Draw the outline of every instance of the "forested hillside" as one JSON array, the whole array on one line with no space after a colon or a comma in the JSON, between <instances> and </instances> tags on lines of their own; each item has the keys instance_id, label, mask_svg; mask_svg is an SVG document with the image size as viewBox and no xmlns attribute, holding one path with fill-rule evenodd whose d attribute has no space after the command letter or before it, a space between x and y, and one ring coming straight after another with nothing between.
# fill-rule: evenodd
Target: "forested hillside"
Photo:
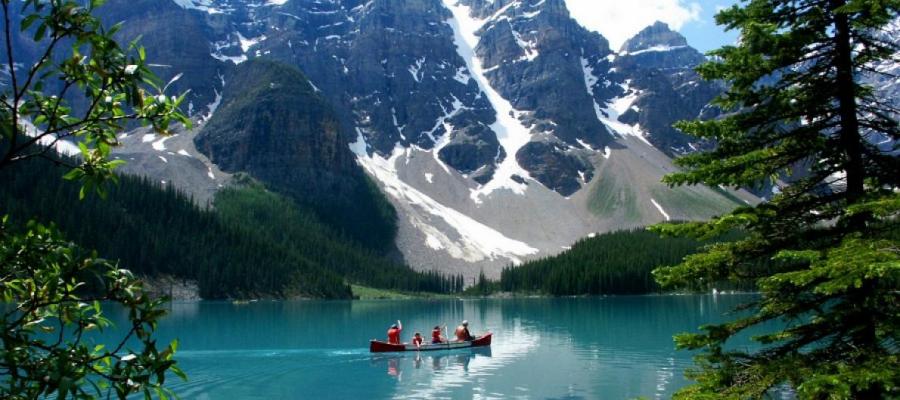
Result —
<instances>
[{"instance_id":1,"label":"forested hillside","mask_svg":"<svg viewBox=\"0 0 900 400\"><path fill-rule=\"evenodd\" d=\"M501 274L500 289L504 291L539 293L554 295L603 295L652 293L660 290L651 273L657 267L679 263L684 257L697 251L703 244L693 239L678 237L661 237L657 234L642 229L604 234L579 241L569 250L559 255L526 263L518 267L506 267Z\"/></svg>"},{"instance_id":2,"label":"forested hillside","mask_svg":"<svg viewBox=\"0 0 900 400\"><path fill-rule=\"evenodd\" d=\"M416 273L406 266L378 256L375 252L342 236L317 218L313 211L302 208L288 198L267 190L260 183L246 182L244 186L223 189L217 195L215 202L216 213L226 225L275 247L281 251L308 260L320 268L337 273L351 282L375 287L417 292L453 292L462 290L463 282L461 276L448 279L438 273Z\"/></svg>"},{"instance_id":3,"label":"forested hillside","mask_svg":"<svg viewBox=\"0 0 900 400\"><path fill-rule=\"evenodd\" d=\"M120 261L120 266L140 275L167 275L198 281L202 298L303 297L328 298L348 298L352 296L348 282L389 289L447 291L457 289L459 279L446 280L436 274L420 274L400 264L394 264L346 242L289 201L265 191L259 186L224 191L216 203L222 212L201 210L186 197L165 184L129 176L120 176L118 185L110 185L106 201L96 199L78 200L79 183L60 181L65 170L41 159L0 170L0 215L7 213L14 224L21 224L30 219L57 224L70 240L90 249L96 249L101 256Z\"/></svg>"}]
</instances>

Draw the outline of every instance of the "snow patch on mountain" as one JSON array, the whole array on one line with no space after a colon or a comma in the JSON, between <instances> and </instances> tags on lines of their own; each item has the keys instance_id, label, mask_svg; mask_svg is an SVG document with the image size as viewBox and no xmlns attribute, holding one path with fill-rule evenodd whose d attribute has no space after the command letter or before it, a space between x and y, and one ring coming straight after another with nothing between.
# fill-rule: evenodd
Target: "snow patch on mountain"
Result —
<instances>
[{"instance_id":1,"label":"snow patch on mountain","mask_svg":"<svg viewBox=\"0 0 900 400\"><path fill-rule=\"evenodd\" d=\"M588 93L592 100L594 110L599 122L604 123L605 117L599 104L597 103L593 88L599 80L594 73L593 69L590 65L588 60L582 57L581 62L585 85Z\"/></svg>"},{"instance_id":2,"label":"snow patch on mountain","mask_svg":"<svg viewBox=\"0 0 900 400\"><path fill-rule=\"evenodd\" d=\"M250 38L246 38L239 32L235 32L241 48L244 53L248 52L252 47L267 39L266 35L262 35L258 37Z\"/></svg>"},{"instance_id":3,"label":"snow patch on mountain","mask_svg":"<svg viewBox=\"0 0 900 400\"><path fill-rule=\"evenodd\" d=\"M421 72L426 59L423 57L418 59L414 65L410 65L408 69L413 78L416 82L420 82L422 73Z\"/></svg>"},{"instance_id":4,"label":"snow patch on mountain","mask_svg":"<svg viewBox=\"0 0 900 400\"><path fill-rule=\"evenodd\" d=\"M449 144L451 140L451 133L454 127L447 121L452 118L465 108L464 104L457 98L451 95L454 99L451 111L441 106L444 112L443 116L439 117L431 131L425 132L434 144L431 153L439 166L448 174L451 174L450 169L443 160L441 160L439 155L441 150ZM440 127L444 128L445 134L439 138L435 138L434 134Z\"/></svg>"},{"instance_id":5,"label":"snow patch on mountain","mask_svg":"<svg viewBox=\"0 0 900 400\"><path fill-rule=\"evenodd\" d=\"M213 43L212 44L214 51L210 53L210 56L222 62L231 62L236 65L244 62L248 60L248 57L244 54L236 55L226 55L223 51L241 43L240 40L236 43L232 40L224 40Z\"/></svg>"},{"instance_id":6,"label":"snow patch on mountain","mask_svg":"<svg viewBox=\"0 0 900 400\"><path fill-rule=\"evenodd\" d=\"M172 137L170 136L166 136L152 143L152 148L157 151L166 151L165 141L171 139Z\"/></svg>"},{"instance_id":7,"label":"snow patch on mountain","mask_svg":"<svg viewBox=\"0 0 900 400\"><path fill-rule=\"evenodd\" d=\"M236 65L244 62L248 60L248 58L246 55L232 56L226 56L220 53L211 53L210 55L214 58L220 61L227 62L231 62Z\"/></svg>"},{"instance_id":8,"label":"snow patch on mountain","mask_svg":"<svg viewBox=\"0 0 900 400\"><path fill-rule=\"evenodd\" d=\"M618 55L622 56L626 56L630 55L632 56L652 52L665 52L680 49L688 48L688 46L675 46L661 45L657 45L648 48L632 52L623 51Z\"/></svg>"},{"instance_id":9,"label":"snow patch on mountain","mask_svg":"<svg viewBox=\"0 0 900 400\"><path fill-rule=\"evenodd\" d=\"M474 52L480 40L477 34L486 21L473 18L469 7L457 3L453 0L442 0L445 6L452 13L453 18L445 21L453 30L457 51L466 63L472 77L476 82L497 113L497 121L490 126L507 155L499 164L492 180L471 192L471 198L477 203L497 189L508 189L517 194L524 194L527 185L513 180L514 175L526 178L530 176L526 170L519 165L515 154L532 139L530 131L518 118L519 112L491 86L486 76L481 61ZM502 14L512 3L494 15Z\"/></svg>"},{"instance_id":10,"label":"snow patch on mountain","mask_svg":"<svg viewBox=\"0 0 900 400\"><path fill-rule=\"evenodd\" d=\"M218 90L214 90L215 98L213 102L208 105L208 113L201 118L202 121L206 121L210 120L217 109L221 103L222 99L222 94Z\"/></svg>"},{"instance_id":11,"label":"snow patch on mountain","mask_svg":"<svg viewBox=\"0 0 900 400\"><path fill-rule=\"evenodd\" d=\"M436 228L414 215L410 215L412 224L426 235L425 245L433 249L445 250L454 258L470 262L504 259L516 264L521 263L523 258L537 253L538 249L534 248L523 242L511 239L492 228L479 222L464 214L440 203L400 179L396 166L402 157L408 157L409 149L398 146L387 159L376 153L368 155L364 152L367 147L362 132L358 130L357 142L351 143L350 148L358 155L357 160L364 169L381 183L386 193L401 202L421 210L444 221L459 235L458 239L453 240Z\"/></svg>"},{"instance_id":12,"label":"snow patch on mountain","mask_svg":"<svg viewBox=\"0 0 900 400\"><path fill-rule=\"evenodd\" d=\"M42 137L38 141L39 144L43 146L52 146L54 150L60 154L68 156L76 156L81 154L79 147L75 144L69 141L57 138L55 135L49 134ZM24 127L24 132L27 137L36 137L44 133L43 131L39 129L28 120L20 120L20 125Z\"/></svg>"},{"instance_id":13,"label":"snow patch on mountain","mask_svg":"<svg viewBox=\"0 0 900 400\"><path fill-rule=\"evenodd\" d=\"M457 71L455 76L454 77L455 80L463 84L464 85L468 85L469 81L471 80L471 76L468 73L465 67L460 67Z\"/></svg>"},{"instance_id":14,"label":"snow patch on mountain","mask_svg":"<svg viewBox=\"0 0 900 400\"><path fill-rule=\"evenodd\" d=\"M209 14L221 14L225 12L220 9L212 6L214 4L213 0L171 0L181 7L185 9L193 9L205 12Z\"/></svg>"},{"instance_id":15,"label":"snow patch on mountain","mask_svg":"<svg viewBox=\"0 0 900 400\"><path fill-rule=\"evenodd\" d=\"M639 96L640 92L630 89L627 83L622 85L625 95L611 99L608 103L606 108L601 111L600 119L608 128L620 135L625 135L634 136L649 145L653 146L646 137L646 133L637 125L632 126L619 121L619 117L630 109Z\"/></svg>"},{"instance_id":16,"label":"snow patch on mountain","mask_svg":"<svg viewBox=\"0 0 900 400\"><path fill-rule=\"evenodd\" d=\"M368 146L365 140L363 132L360 128L356 128L357 136L356 141L349 144L349 147L352 152L357 155L358 159L362 159L368 156Z\"/></svg>"},{"instance_id":17,"label":"snow patch on mountain","mask_svg":"<svg viewBox=\"0 0 900 400\"><path fill-rule=\"evenodd\" d=\"M254 37L245 37L240 31L235 31L229 35L223 40L212 43L213 51L209 55L222 62L231 62L237 65L249 60L247 53L253 48L269 38L265 35L261 35ZM228 54L224 51L235 47L240 48L240 54L234 55L234 50ZM255 55L260 56L260 51L257 51Z\"/></svg>"},{"instance_id":18,"label":"snow patch on mountain","mask_svg":"<svg viewBox=\"0 0 900 400\"><path fill-rule=\"evenodd\" d=\"M539 52L537 49L537 43L533 41L529 41L524 39L521 34L516 31L512 28L513 35L516 41L519 46L526 54L516 61L532 61L539 56Z\"/></svg>"},{"instance_id":19,"label":"snow patch on mountain","mask_svg":"<svg viewBox=\"0 0 900 400\"><path fill-rule=\"evenodd\" d=\"M656 200L651 198L650 200L651 202L655 207L662 215L665 219L667 221L671 221L671 219L669 215L663 208Z\"/></svg>"},{"instance_id":20,"label":"snow patch on mountain","mask_svg":"<svg viewBox=\"0 0 900 400\"><path fill-rule=\"evenodd\" d=\"M593 151L595 150L592 146L581 139L576 139L576 142L584 149Z\"/></svg>"}]
</instances>

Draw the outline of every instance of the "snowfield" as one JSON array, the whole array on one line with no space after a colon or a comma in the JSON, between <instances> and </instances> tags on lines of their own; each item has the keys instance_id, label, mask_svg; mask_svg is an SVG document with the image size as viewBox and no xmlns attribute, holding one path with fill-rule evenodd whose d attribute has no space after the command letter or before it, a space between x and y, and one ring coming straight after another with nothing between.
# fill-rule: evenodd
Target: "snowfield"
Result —
<instances>
[{"instance_id":1,"label":"snowfield","mask_svg":"<svg viewBox=\"0 0 900 400\"><path fill-rule=\"evenodd\" d=\"M401 157L406 157L408 150L398 146L387 159L374 152L371 156L366 153L367 145L361 132L359 134L356 142L350 144L350 148L357 154L359 162L367 172L381 182L386 193L398 200L403 204L407 204L442 220L456 231L458 238L454 240L427 222L415 218L411 223L426 235L425 245L433 249L447 251L452 257L470 262L476 262L486 260L506 259L515 264L521 263L523 257L535 254L539 251L523 242L512 239L460 212L438 202L400 179L396 166Z\"/></svg>"}]
</instances>

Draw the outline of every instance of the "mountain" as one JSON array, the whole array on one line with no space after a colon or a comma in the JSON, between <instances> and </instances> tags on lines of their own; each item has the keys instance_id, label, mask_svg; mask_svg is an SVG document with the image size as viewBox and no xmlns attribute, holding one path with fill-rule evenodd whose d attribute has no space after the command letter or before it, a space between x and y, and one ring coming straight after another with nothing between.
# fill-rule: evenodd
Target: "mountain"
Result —
<instances>
[{"instance_id":1,"label":"mountain","mask_svg":"<svg viewBox=\"0 0 900 400\"><path fill-rule=\"evenodd\" d=\"M230 173L245 172L265 183L268 187L291 197L301 204L315 209L320 218L359 242L377 250L390 251L396 233L395 212L357 165L346 140L339 132L339 123L331 106L320 97L299 70L294 67L267 60L251 60L236 66L230 76L219 108L194 139L195 147L221 169Z\"/></svg>"},{"instance_id":2,"label":"mountain","mask_svg":"<svg viewBox=\"0 0 900 400\"><path fill-rule=\"evenodd\" d=\"M138 130L125 136L115 154L131 163L124 169L181 187L202 204L213 202L217 192L231 183L233 173L246 172L280 192L316 209L321 219L362 243L389 253L395 245L406 262L417 269L498 277L502 266L558 253L589 233L637 227L669 219L703 219L757 199L746 192L704 187L669 188L659 182L662 175L675 170L670 158L705 146L670 128L674 121L717 113L708 103L722 88L702 81L691 69L705 59L678 33L659 23L645 29L615 52L601 35L577 25L562 0L203 0L137 1L109 0L104 20L127 22L127 35L142 35L153 44L159 73L178 90L191 89L189 110L198 123L194 130L163 139ZM391 204L371 189L378 186Z\"/></svg>"},{"instance_id":3,"label":"mountain","mask_svg":"<svg viewBox=\"0 0 900 400\"><path fill-rule=\"evenodd\" d=\"M668 155L675 156L696 150L702 144L673 128L672 124L680 120L694 119L699 116L714 117L716 111L707 106L722 90L718 83L705 81L692 69L706 60L703 55L688 45L686 39L663 23L657 22L625 42L614 61L613 69L627 74L622 84L624 90L633 97L631 104L619 117L620 122L639 127L644 133L644 137L653 145Z\"/></svg>"}]
</instances>

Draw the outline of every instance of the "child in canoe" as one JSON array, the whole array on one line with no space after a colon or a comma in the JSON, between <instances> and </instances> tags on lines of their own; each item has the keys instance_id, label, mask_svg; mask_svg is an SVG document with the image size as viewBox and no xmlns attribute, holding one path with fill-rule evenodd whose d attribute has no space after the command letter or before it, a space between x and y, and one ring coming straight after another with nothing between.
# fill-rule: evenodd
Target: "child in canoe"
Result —
<instances>
[{"instance_id":1,"label":"child in canoe","mask_svg":"<svg viewBox=\"0 0 900 400\"><path fill-rule=\"evenodd\" d=\"M435 326L432 332L432 344L439 344L444 342L445 340L442 335L440 326Z\"/></svg>"}]
</instances>

